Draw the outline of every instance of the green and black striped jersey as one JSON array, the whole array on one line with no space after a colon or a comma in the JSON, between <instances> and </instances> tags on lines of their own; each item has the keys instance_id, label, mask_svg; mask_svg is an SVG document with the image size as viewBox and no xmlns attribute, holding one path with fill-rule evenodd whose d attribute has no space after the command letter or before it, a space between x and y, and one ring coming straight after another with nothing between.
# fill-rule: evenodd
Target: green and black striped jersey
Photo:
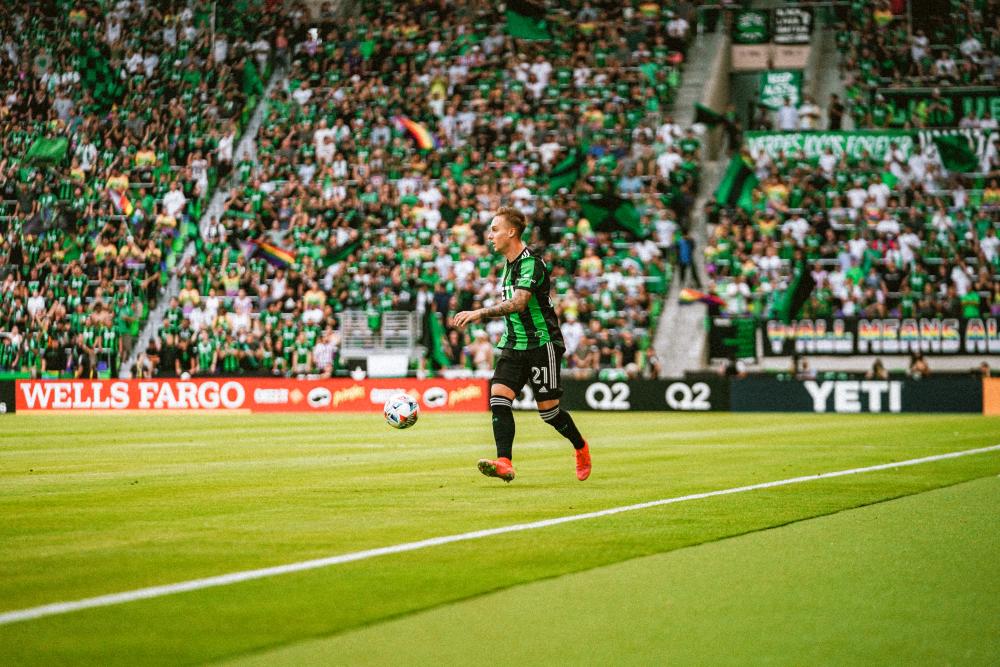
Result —
<instances>
[{"instance_id":1,"label":"green and black striped jersey","mask_svg":"<svg viewBox=\"0 0 1000 667\"><path fill-rule=\"evenodd\" d=\"M506 262L501 281L501 293L503 299L512 299L516 289L524 289L531 292L531 297L525 310L505 316L506 329L497 346L502 349L519 350L537 349L551 343L564 346L557 316L550 299L550 280L549 271L540 257L532 253L527 246L515 260Z\"/></svg>"}]
</instances>

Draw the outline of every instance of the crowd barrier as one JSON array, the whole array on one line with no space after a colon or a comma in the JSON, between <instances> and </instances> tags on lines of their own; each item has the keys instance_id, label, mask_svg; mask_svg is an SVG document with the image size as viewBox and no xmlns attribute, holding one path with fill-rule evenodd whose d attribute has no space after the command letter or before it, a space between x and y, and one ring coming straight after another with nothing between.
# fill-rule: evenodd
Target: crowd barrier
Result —
<instances>
[{"instance_id":1,"label":"crowd barrier","mask_svg":"<svg viewBox=\"0 0 1000 667\"><path fill-rule=\"evenodd\" d=\"M481 378L459 379L336 379L315 381L279 378L208 378L187 380L165 379L137 380L0 380L0 413L112 412L135 411L180 411L278 413L378 412L391 395L407 392L417 400L422 410L433 412L487 412L489 381ZM762 374L739 378L715 376L687 379L597 381L565 379L562 405L569 410L618 412L637 411L705 412L714 411L754 412L879 413L980 413L1000 416L1000 378L983 379L971 374L940 374L921 379L857 380L786 380ZM527 387L513 404L516 410L535 410L537 405Z\"/></svg>"}]
</instances>

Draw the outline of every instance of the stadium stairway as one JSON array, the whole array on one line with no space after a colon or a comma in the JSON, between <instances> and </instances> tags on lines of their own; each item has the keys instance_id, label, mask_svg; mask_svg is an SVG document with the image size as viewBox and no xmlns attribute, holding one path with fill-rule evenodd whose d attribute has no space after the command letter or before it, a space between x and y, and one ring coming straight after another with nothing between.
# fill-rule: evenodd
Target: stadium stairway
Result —
<instances>
[{"instance_id":1,"label":"stadium stairway","mask_svg":"<svg viewBox=\"0 0 1000 667\"><path fill-rule=\"evenodd\" d=\"M654 344L654 348L661 362L661 374L666 377L680 377L687 371L703 370L708 364L707 351L706 306L700 303L681 305L678 292L685 286L675 279L667 296ZM694 104L698 102L718 109L718 99L714 106L709 99L715 86L727 86L729 82L728 63L725 53L729 45L728 38L721 32L710 35L700 35L692 49L681 90L678 95L676 119L683 125L693 123ZM824 111L823 128L826 124L825 110L831 94L837 94L844 98L844 88L838 68L827 64L840 61L836 45L836 30L824 21L818 21L813 48L804 73L804 92L812 95ZM706 154L703 163L701 186L692 216L691 224L696 244L695 253L697 268L702 285L707 285L703 253L709 233L703 215L705 203L713 196L728 163L729 156L722 154ZM711 141L705 141L702 151L710 151ZM781 4L762 2L754 5L761 7Z\"/></svg>"},{"instance_id":2,"label":"stadium stairway","mask_svg":"<svg viewBox=\"0 0 1000 667\"><path fill-rule=\"evenodd\" d=\"M165 312L172 298L178 295L180 287L177 268L185 266L194 257L195 245L193 241L188 243L167 284L162 291L156 308L151 312L144 328L141 332L129 358L122 363L119 374L120 378L130 378L140 355L147 349L156 334L160 330ZM276 65L247 126L234 152L233 165L248 157L256 163L257 158L256 145L256 137L267 112L271 95L276 85L285 81L285 69L280 65ZM219 184L199 223L199 233L203 235L207 226L213 218L222 218L227 196L237 177L237 172L234 168L225 184Z\"/></svg>"},{"instance_id":3,"label":"stadium stairway","mask_svg":"<svg viewBox=\"0 0 1000 667\"><path fill-rule=\"evenodd\" d=\"M706 340L704 324L707 308L700 303L681 306L678 296L682 286L677 278L671 282L653 344L655 352L661 363L661 376L678 377L686 370L703 368L706 363ZM715 33L700 34L690 49L682 84L675 103L675 119L682 126L690 126L694 121L694 104L708 102L707 97L714 84L728 82L728 76L726 51L729 43L728 38L721 30ZM702 284L707 280L701 255L708 237L703 213L705 201L716 189L725 165L722 159L703 159L699 193L691 218L691 226L696 245L697 270ZM703 141L703 158L718 157L709 155L708 141Z\"/></svg>"}]
</instances>

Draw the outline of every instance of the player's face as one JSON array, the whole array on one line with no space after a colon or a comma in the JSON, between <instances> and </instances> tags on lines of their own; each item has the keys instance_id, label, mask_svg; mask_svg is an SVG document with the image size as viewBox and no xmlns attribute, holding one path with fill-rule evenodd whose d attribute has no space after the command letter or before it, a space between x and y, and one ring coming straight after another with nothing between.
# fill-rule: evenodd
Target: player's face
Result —
<instances>
[{"instance_id":1,"label":"player's face","mask_svg":"<svg viewBox=\"0 0 1000 667\"><path fill-rule=\"evenodd\" d=\"M513 236L512 232L513 228L507 223L505 219L499 216L494 216L491 222L490 227L487 233L487 242L492 244L495 252L504 253L510 242Z\"/></svg>"}]
</instances>

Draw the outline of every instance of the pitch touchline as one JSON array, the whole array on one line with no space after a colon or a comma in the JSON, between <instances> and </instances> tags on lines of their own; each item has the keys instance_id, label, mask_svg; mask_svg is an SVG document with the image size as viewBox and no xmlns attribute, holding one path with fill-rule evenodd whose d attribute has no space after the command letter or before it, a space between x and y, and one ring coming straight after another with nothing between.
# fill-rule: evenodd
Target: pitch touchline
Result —
<instances>
[{"instance_id":1,"label":"pitch touchline","mask_svg":"<svg viewBox=\"0 0 1000 667\"><path fill-rule=\"evenodd\" d=\"M54 603L0 614L0 625L8 624L86 609L108 606L180 593L326 567L383 556L508 533L537 529L567 523L682 502L856 474L902 467L1000 450L999 445L960 451L895 462L767 482L640 503L591 512L433 538L283 565L237 572L199 579L65 602Z\"/></svg>"}]
</instances>

